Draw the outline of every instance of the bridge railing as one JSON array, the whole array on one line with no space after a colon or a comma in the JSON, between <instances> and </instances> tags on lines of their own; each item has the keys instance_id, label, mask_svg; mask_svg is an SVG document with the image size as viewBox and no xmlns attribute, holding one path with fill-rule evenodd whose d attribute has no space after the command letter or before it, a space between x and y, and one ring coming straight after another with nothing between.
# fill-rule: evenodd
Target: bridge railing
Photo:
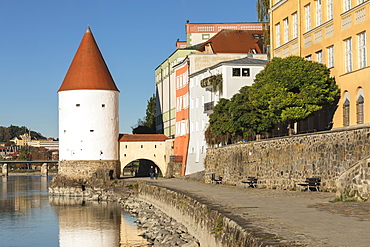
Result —
<instances>
[{"instance_id":1,"label":"bridge railing","mask_svg":"<svg viewBox=\"0 0 370 247\"><path fill-rule=\"evenodd\" d=\"M1 167L1 173L3 176L7 176L12 172L20 172L22 173L33 174L33 172L40 170L41 176L48 176L49 172L49 166L53 166L58 169L58 161L52 161L48 160L46 161L0 161ZM24 167L19 168L19 165L23 165L28 167L25 173ZM14 168L17 164L18 165L18 169L14 169ZM36 167L40 167L40 169L36 169ZM30 166L31 164L31 168L30 170Z\"/></svg>"}]
</instances>

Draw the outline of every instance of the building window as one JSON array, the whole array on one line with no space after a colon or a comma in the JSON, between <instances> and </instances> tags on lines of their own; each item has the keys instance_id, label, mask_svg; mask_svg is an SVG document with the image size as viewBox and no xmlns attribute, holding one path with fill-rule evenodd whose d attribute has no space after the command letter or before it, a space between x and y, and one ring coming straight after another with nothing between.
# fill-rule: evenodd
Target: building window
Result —
<instances>
[{"instance_id":1,"label":"building window","mask_svg":"<svg viewBox=\"0 0 370 247\"><path fill-rule=\"evenodd\" d=\"M208 40L210 38L210 34L202 34L202 39L204 40Z\"/></svg>"},{"instance_id":2,"label":"building window","mask_svg":"<svg viewBox=\"0 0 370 247\"><path fill-rule=\"evenodd\" d=\"M187 94L183 95L183 108L186 109L189 107L189 93L185 93Z\"/></svg>"},{"instance_id":3,"label":"building window","mask_svg":"<svg viewBox=\"0 0 370 247\"><path fill-rule=\"evenodd\" d=\"M90 132L94 132L94 130L90 130Z\"/></svg>"},{"instance_id":4,"label":"building window","mask_svg":"<svg viewBox=\"0 0 370 247\"><path fill-rule=\"evenodd\" d=\"M284 43L287 43L289 40L289 21L287 17L283 22L284 22Z\"/></svg>"},{"instance_id":5,"label":"building window","mask_svg":"<svg viewBox=\"0 0 370 247\"><path fill-rule=\"evenodd\" d=\"M309 55L305 57L307 61L312 61L312 55Z\"/></svg>"},{"instance_id":6,"label":"building window","mask_svg":"<svg viewBox=\"0 0 370 247\"><path fill-rule=\"evenodd\" d=\"M322 9L321 11L322 7L321 0L316 0L316 26L320 26L322 23Z\"/></svg>"},{"instance_id":7,"label":"building window","mask_svg":"<svg viewBox=\"0 0 370 247\"><path fill-rule=\"evenodd\" d=\"M352 38L348 38L350 39L345 40L345 63L346 69L345 67L346 73L353 71L352 70Z\"/></svg>"},{"instance_id":8,"label":"building window","mask_svg":"<svg viewBox=\"0 0 370 247\"><path fill-rule=\"evenodd\" d=\"M250 69L248 68L232 68L232 73L233 77L241 77L239 76L245 77L249 77L250 75Z\"/></svg>"},{"instance_id":9,"label":"building window","mask_svg":"<svg viewBox=\"0 0 370 247\"><path fill-rule=\"evenodd\" d=\"M76 104L76 107L80 107L80 104Z\"/></svg>"},{"instance_id":10,"label":"building window","mask_svg":"<svg viewBox=\"0 0 370 247\"><path fill-rule=\"evenodd\" d=\"M366 0L358 0L358 4L360 4L364 2Z\"/></svg>"},{"instance_id":11,"label":"building window","mask_svg":"<svg viewBox=\"0 0 370 247\"><path fill-rule=\"evenodd\" d=\"M102 108L105 108L105 104L102 104Z\"/></svg>"},{"instance_id":12,"label":"building window","mask_svg":"<svg viewBox=\"0 0 370 247\"><path fill-rule=\"evenodd\" d=\"M310 4L309 4L305 6L305 12L306 30L305 28L306 32L307 32L311 30L311 8Z\"/></svg>"},{"instance_id":13,"label":"building window","mask_svg":"<svg viewBox=\"0 0 370 247\"><path fill-rule=\"evenodd\" d=\"M327 48L328 52L328 68L333 68L334 66L334 46L331 46Z\"/></svg>"},{"instance_id":14,"label":"building window","mask_svg":"<svg viewBox=\"0 0 370 247\"><path fill-rule=\"evenodd\" d=\"M350 114L349 116L350 110L350 106L349 93L347 92L346 91L345 95L343 107L343 126L349 126L350 122Z\"/></svg>"},{"instance_id":15,"label":"building window","mask_svg":"<svg viewBox=\"0 0 370 247\"><path fill-rule=\"evenodd\" d=\"M322 50L321 50L317 52L316 53L316 61L320 63L324 62L323 61L322 56Z\"/></svg>"},{"instance_id":16,"label":"building window","mask_svg":"<svg viewBox=\"0 0 370 247\"><path fill-rule=\"evenodd\" d=\"M294 39L298 37L298 23L297 12L295 12L292 16L292 20L293 34L292 32L293 37L292 38Z\"/></svg>"},{"instance_id":17,"label":"building window","mask_svg":"<svg viewBox=\"0 0 370 247\"><path fill-rule=\"evenodd\" d=\"M366 67L367 60L366 55L366 32L365 32L358 34L358 46L359 52L358 50L359 58L359 68L363 68Z\"/></svg>"},{"instance_id":18,"label":"building window","mask_svg":"<svg viewBox=\"0 0 370 247\"><path fill-rule=\"evenodd\" d=\"M333 0L328 0L327 3L327 21L332 20L333 18Z\"/></svg>"},{"instance_id":19,"label":"building window","mask_svg":"<svg viewBox=\"0 0 370 247\"><path fill-rule=\"evenodd\" d=\"M359 95L356 103L357 117L357 124L363 124L364 122L364 99L363 95L359 93Z\"/></svg>"},{"instance_id":20,"label":"building window","mask_svg":"<svg viewBox=\"0 0 370 247\"><path fill-rule=\"evenodd\" d=\"M349 9L350 11L351 5L351 0L344 0L344 12L348 11Z\"/></svg>"},{"instance_id":21,"label":"building window","mask_svg":"<svg viewBox=\"0 0 370 247\"><path fill-rule=\"evenodd\" d=\"M279 47L280 45L280 23L278 23L278 25L277 23L275 27L276 33L276 40L275 44L276 42L276 47Z\"/></svg>"}]
</instances>

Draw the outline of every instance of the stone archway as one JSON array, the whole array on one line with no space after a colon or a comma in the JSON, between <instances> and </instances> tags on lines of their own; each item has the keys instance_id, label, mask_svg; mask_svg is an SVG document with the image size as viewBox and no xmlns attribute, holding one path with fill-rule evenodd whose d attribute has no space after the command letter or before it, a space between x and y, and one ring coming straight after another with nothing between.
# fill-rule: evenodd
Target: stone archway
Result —
<instances>
[{"instance_id":1,"label":"stone archway","mask_svg":"<svg viewBox=\"0 0 370 247\"><path fill-rule=\"evenodd\" d=\"M165 171L162 170L156 163L151 160L143 159L138 159L136 160L130 161L129 163L125 164L121 164L122 168L122 171L124 171L127 166L131 166L129 165L136 161L137 161L138 165L133 166L134 168L134 176L139 177L149 177L149 172L150 166L153 166L158 168L159 176L164 176Z\"/></svg>"},{"instance_id":2,"label":"stone archway","mask_svg":"<svg viewBox=\"0 0 370 247\"><path fill-rule=\"evenodd\" d=\"M136 134L132 135L123 135L120 139L119 146L120 152L121 172L125 166L134 160L148 160L154 163L160 170L165 177L166 177L168 162L165 158L170 156L165 154L172 148L172 142L165 142L168 138L161 134Z\"/></svg>"}]
</instances>

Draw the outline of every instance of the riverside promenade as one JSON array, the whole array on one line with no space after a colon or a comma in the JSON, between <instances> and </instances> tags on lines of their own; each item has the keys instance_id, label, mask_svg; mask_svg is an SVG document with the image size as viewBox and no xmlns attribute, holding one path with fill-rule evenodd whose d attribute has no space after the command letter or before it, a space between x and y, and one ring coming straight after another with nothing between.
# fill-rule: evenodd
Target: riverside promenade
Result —
<instances>
[{"instance_id":1,"label":"riverside promenade","mask_svg":"<svg viewBox=\"0 0 370 247\"><path fill-rule=\"evenodd\" d=\"M295 246L337 246L366 247L370 246L370 202L329 202L335 199L335 193L319 192L286 191L248 188L235 186L207 184L183 179L164 179L152 180L148 178L133 178L131 179L145 182L179 192L183 193L216 210L236 222L245 229L257 229L261 232L275 235L280 241L282 246L286 245Z\"/></svg>"}]
</instances>

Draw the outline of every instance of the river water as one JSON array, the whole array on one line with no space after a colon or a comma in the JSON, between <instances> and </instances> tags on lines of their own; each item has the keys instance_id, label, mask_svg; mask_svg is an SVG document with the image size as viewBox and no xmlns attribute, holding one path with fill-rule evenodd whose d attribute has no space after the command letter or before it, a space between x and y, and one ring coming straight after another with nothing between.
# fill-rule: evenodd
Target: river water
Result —
<instances>
[{"instance_id":1,"label":"river water","mask_svg":"<svg viewBox=\"0 0 370 247\"><path fill-rule=\"evenodd\" d=\"M143 231L138 229L134 221L135 219L128 213L122 210L119 204L113 203L84 202L81 198L48 197L48 187L51 177L28 176L10 176L8 177L0 177L0 247L30 247L34 246L41 247L45 246L50 247L56 246L65 247L84 246L95 247L110 247L147 246L147 241L137 235Z\"/></svg>"}]
</instances>

